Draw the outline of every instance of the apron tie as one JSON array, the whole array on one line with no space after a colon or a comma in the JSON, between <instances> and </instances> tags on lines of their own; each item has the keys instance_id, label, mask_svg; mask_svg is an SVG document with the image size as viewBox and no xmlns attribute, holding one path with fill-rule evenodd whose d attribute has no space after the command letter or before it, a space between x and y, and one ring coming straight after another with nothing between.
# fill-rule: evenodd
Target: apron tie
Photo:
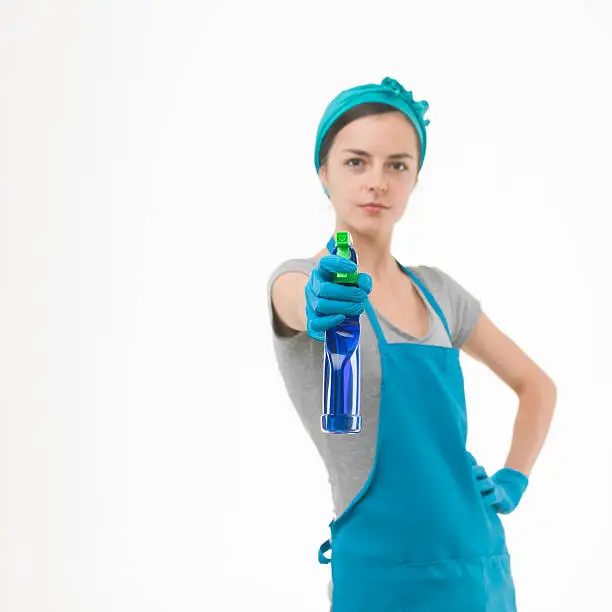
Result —
<instances>
[{"instance_id":1,"label":"apron tie","mask_svg":"<svg viewBox=\"0 0 612 612\"><path fill-rule=\"evenodd\" d=\"M324 564L329 564L331 561L331 557L325 557L324 553L329 550L332 550L331 545L331 540L327 539L320 547L318 554L319 563Z\"/></svg>"}]
</instances>

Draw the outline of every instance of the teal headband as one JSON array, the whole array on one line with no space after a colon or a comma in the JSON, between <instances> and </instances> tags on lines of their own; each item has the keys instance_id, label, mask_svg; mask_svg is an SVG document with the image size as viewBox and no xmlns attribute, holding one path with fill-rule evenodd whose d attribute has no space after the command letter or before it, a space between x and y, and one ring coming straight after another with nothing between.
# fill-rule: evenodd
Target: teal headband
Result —
<instances>
[{"instance_id":1,"label":"teal headband","mask_svg":"<svg viewBox=\"0 0 612 612\"><path fill-rule=\"evenodd\" d=\"M419 170L421 169L425 156L427 139L426 126L430 123L430 119L424 119L424 115L430 104L425 100L417 102L413 99L412 91L406 91L398 81L386 76L379 85L375 84L360 85L343 91L330 102L324 113L317 130L315 149L315 166L318 174L320 147L326 133L340 115L357 105L370 102L382 102L394 107L403 112L415 127L420 143L420 153ZM323 187L325 193L329 197L327 189Z\"/></svg>"}]
</instances>

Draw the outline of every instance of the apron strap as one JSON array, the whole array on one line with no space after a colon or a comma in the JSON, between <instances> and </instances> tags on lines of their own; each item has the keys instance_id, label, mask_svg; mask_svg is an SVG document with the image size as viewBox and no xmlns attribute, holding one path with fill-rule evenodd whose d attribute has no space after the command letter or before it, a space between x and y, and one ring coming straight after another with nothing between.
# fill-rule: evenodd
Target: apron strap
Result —
<instances>
[{"instance_id":1,"label":"apron strap","mask_svg":"<svg viewBox=\"0 0 612 612\"><path fill-rule=\"evenodd\" d=\"M324 553L331 549L331 540L327 539L319 548L318 557L319 563L324 564L329 564L331 561L331 555L329 558L324 556Z\"/></svg>"},{"instance_id":2,"label":"apron strap","mask_svg":"<svg viewBox=\"0 0 612 612\"><path fill-rule=\"evenodd\" d=\"M421 280L407 267L402 265L398 263L402 268L419 287L426 297L431 305L434 309L443 323L452 346L452 336L445 316L437 301Z\"/></svg>"}]
</instances>

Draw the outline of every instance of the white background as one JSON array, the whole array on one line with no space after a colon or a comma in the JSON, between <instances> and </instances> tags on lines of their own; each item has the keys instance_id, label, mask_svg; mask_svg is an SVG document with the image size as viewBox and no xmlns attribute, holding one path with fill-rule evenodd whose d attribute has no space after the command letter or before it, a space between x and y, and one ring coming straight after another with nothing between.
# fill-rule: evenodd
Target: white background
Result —
<instances>
[{"instance_id":1,"label":"white background","mask_svg":"<svg viewBox=\"0 0 612 612\"><path fill-rule=\"evenodd\" d=\"M316 554L333 514L326 472L288 397L274 357L265 294L267 276L285 258L310 256L324 247L334 228L333 211L316 177L313 159L315 131L326 105L340 90L391 76L430 104L427 155L419 184L395 233L392 252L404 265L438 265L482 301L484 311L556 381L559 395L554 423L518 512L504 518L521 612L611 610L612 497L610 311L610 219L612 14L605 0L489 2L251 2L57 1L0 2L0 608L5 612L327 610L328 565L319 565ZM472 449L490 473L501 466L508 449L517 402L513 393L483 365L463 355Z\"/></svg>"}]
</instances>

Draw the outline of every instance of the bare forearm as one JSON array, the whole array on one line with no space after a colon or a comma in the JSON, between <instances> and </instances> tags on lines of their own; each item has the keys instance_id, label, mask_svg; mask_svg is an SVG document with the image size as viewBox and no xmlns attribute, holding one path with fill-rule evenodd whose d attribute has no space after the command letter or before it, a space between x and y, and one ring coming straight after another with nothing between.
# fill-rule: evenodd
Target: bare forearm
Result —
<instances>
[{"instance_id":1,"label":"bare forearm","mask_svg":"<svg viewBox=\"0 0 612 612\"><path fill-rule=\"evenodd\" d=\"M547 378L541 382L534 382L528 385L517 394L519 399L519 406L515 422L511 447L505 466L519 471L529 476L542 449L550 427L556 403L556 386Z\"/></svg>"}]
</instances>

